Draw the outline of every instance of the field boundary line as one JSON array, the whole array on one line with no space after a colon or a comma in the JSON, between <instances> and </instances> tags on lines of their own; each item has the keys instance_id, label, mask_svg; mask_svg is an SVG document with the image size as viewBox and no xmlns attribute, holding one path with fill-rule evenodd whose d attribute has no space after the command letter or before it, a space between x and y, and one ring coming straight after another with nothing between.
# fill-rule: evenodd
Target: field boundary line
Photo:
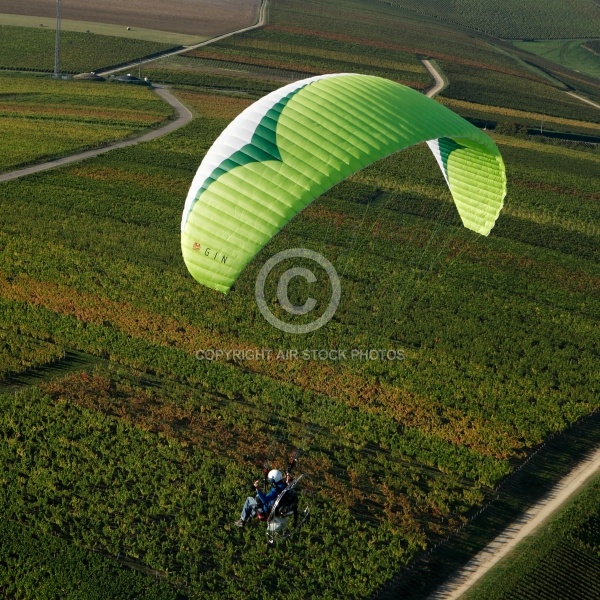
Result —
<instances>
[{"instance_id":1,"label":"field boundary line","mask_svg":"<svg viewBox=\"0 0 600 600\"><path fill-rule=\"evenodd\" d=\"M97 156L118 148L123 148L156 139L174 131L188 124L193 118L191 111L176 98L167 88L157 87L153 91L175 109L178 115L176 119L159 128L152 130L134 138L130 138L113 143L109 145L77 153L67 156L9 172L0 175L0 182L14 180L29 175L63 166Z\"/></svg>"},{"instance_id":2,"label":"field boundary line","mask_svg":"<svg viewBox=\"0 0 600 600\"><path fill-rule=\"evenodd\" d=\"M600 446L594 451L589 454L567 475L557 483L547 495L525 512L465 565L459 572L448 581L440 586L429 596L427 600L457 600L494 566L511 551L526 537L532 533L550 517L561 508L566 501L576 492L596 473L600 470Z\"/></svg>"}]
</instances>

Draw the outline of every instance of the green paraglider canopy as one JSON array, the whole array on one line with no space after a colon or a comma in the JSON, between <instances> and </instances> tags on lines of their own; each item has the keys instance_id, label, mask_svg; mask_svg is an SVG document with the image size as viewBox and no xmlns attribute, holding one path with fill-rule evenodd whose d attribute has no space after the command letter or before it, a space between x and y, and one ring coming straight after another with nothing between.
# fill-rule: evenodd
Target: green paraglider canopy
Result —
<instances>
[{"instance_id":1,"label":"green paraglider canopy","mask_svg":"<svg viewBox=\"0 0 600 600\"><path fill-rule=\"evenodd\" d=\"M483 235L489 234L501 210L506 190L505 168L498 149L487 135L445 107L410 88L382 78L355 74L332 74L302 80L272 92L243 111L222 133L205 156L192 183L185 205L182 221L182 251L188 270L199 283L226 293L244 268L260 249L298 213L324 192L357 171L388 155L421 142L427 142L445 177L464 226Z\"/></svg>"}]
</instances>

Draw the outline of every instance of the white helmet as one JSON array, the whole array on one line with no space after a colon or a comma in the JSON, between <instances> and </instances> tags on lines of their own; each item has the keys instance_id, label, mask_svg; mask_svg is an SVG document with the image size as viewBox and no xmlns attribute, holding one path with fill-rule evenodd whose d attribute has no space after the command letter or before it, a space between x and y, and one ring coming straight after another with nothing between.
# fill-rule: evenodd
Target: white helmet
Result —
<instances>
[{"instance_id":1,"label":"white helmet","mask_svg":"<svg viewBox=\"0 0 600 600\"><path fill-rule=\"evenodd\" d=\"M275 484L283 480L283 475L280 470L273 469L268 473L267 478L270 483L274 485Z\"/></svg>"}]
</instances>

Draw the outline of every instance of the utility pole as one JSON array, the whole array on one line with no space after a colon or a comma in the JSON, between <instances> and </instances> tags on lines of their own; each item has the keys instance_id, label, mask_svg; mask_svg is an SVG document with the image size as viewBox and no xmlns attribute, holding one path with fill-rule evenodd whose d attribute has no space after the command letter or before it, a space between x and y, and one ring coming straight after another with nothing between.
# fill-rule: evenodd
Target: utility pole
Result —
<instances>
[{"instance_id":1,"label":"utility pole","mask_svg":"<svg viewBox=\"0 0 600 600\"><path fill-rule=\"evenodd\" d=\"M54 78L60 78L60 37L61 15L61 0L57 0L56 26L55 49L54 76Z\"/></svg>"}]
</instances>

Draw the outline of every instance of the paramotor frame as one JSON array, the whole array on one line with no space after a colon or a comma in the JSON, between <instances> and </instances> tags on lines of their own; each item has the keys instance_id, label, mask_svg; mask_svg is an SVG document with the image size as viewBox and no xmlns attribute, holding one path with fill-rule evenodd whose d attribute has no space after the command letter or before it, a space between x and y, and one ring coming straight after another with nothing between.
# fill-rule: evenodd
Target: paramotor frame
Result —
<instances>
[{"instance_id":1,"label":"paramotor frame","mask_svg":"<svg viewBox=\"0 0 600 600\"><path fill-rule=\"evenodd\" d=\"M287 484L286 488L277 497L266 518L268 543L273 545L279 540L288 539L298 531L308 520L313 510L315 494L311 476L307 474L301 474Z\"/></svg>"}]
</instances>

